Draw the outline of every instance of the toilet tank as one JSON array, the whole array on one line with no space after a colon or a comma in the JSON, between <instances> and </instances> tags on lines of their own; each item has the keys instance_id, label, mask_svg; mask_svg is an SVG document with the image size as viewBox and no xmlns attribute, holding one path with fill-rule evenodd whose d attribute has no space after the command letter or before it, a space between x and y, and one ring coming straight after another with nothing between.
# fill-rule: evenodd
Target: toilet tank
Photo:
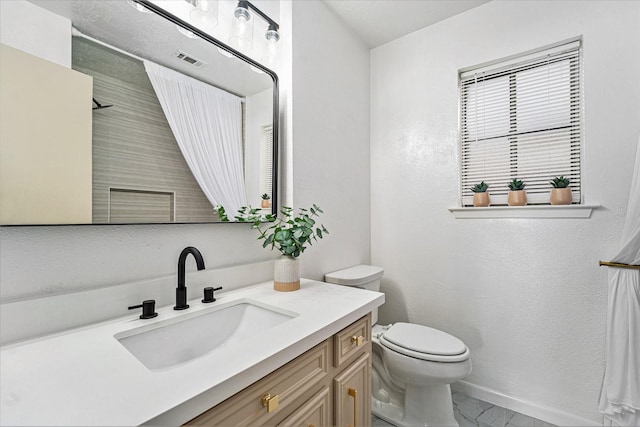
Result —
<instances>
[{"instance_id":1,"label":"toilet tank","mask_svg":"<svg viewBox=\"0 0 640 427\"><path fill-rule=\"evenodd\" d=\"M384 269L380 267L368 265L358 265L330 273L325 274L325 282L347 286L352 286L360 288L379 292L381 278L384 272ZM376 324L378 317L378 310L377 308L372 311L372 324Z\"/></svg>"}]
</instances>

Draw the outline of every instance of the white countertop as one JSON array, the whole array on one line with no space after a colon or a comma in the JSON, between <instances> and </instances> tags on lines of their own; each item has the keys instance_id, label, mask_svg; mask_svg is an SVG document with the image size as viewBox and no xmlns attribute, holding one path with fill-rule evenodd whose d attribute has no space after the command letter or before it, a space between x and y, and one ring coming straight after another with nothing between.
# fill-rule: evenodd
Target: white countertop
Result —
<instances>
[{"instance_id":1,"label":"white countertop","mask_svg":"<svg viewBox=\"0 0 640 427\"><path fill-rule=\"evenodd\" d=\"M271 281L215 295L218 301L205 305L198 299L191 300L189 310L174 311L171 305L157 309L159 315L155 319L141 320L138 313L94 325L0 348L0 425L111 425L180 425L246 387L329 337L384 303L384 295L376 292L302 279L300 290L292 292L275 292ZM217 306L242 299L249 299L300 314L294 318L245 340L213 351L198 358L174 367L151 372L113 336L131 329L200 311L212 310Z\"/></svg>"}]
</instances>

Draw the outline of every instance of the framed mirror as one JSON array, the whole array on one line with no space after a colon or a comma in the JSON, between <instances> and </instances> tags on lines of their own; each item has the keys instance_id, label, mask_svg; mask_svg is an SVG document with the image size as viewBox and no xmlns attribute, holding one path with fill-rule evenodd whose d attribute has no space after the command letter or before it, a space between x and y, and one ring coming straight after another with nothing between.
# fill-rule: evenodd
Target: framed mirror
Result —
<instances>
[{"instance_id":1,"label":"framed mirror","mask_svg":"<svg viewBox=\"0 0 640 427\"><path fill-rule=\"evenodd\" d=\"M30 0L35 5L72 21L72 63L71 70L2 44L2 115L2 129L0 155L0 225L19 225L171 223L218 223L222 206L231 222L239 206L259 207L264 214L277 212L278 142L278 81L277 74L147 0ZM184 7L193 7L193 2L183 0Z\"/></svg>"}]
</instances>

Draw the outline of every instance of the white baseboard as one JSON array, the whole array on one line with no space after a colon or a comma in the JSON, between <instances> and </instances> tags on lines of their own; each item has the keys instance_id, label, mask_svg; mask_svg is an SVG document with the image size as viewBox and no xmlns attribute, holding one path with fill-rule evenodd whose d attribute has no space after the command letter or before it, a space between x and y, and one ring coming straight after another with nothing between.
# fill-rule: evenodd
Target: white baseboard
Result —
<instances>
[{"instance_id":1,"label":"white baseboard","mask_svg":"<svg viewBox=\"0 0 640 427\"><path fill-rule=\"evenodd\" d=\"M603 424L569 413L533 402L520 399L509 396L488 388L480 386L464 381L460 381L450 385L453 391L458 391L472 397L507 409L559 426L568 427L601 427Z\"/></svg>"}]
</instances>

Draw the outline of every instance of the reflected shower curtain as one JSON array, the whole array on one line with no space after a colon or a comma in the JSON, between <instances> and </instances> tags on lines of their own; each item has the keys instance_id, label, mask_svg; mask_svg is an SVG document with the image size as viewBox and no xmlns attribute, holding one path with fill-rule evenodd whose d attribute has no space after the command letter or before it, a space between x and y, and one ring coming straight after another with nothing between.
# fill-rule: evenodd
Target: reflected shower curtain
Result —
<instances>
[{"instance_id":1,"label":"reflected shower curtain","mask_svg":"<svg viewBox=\"0 0 640 427\"><path fill-rule=\"evenodd\" d=\"M241 98L182 74L153 63L145 61L144 66L181 151L193 175L212 206L222 205L231 217L242 206L246 205L245 187L243 169L242 130L242 115Z\"/></svg>"},{"instance_id":2,"label":"reflected shower curtain","mask_svg":"<svg viewBox=\"0 0 640 427\"><path fill-rule=\"evenodd\" d=\"M606 364L599 404L599 410L611 424L622 426L640 426L640 271L627 269L609 268L609 281ZM612 262L640 265L640 136L636 152L635 168L622 238L622 247L618 254L613 258Z\"/></svg>"}]
</instances>

